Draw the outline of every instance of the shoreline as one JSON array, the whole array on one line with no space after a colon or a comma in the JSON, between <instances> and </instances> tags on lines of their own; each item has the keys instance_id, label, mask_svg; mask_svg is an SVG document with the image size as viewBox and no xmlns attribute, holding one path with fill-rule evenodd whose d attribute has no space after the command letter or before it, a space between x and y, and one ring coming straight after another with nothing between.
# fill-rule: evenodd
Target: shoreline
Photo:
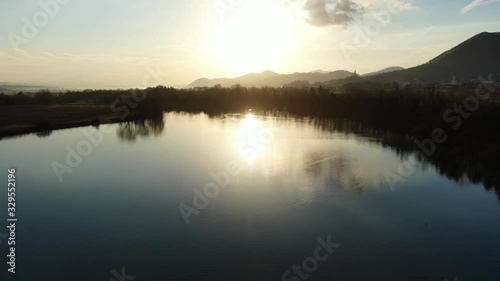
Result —
<instances>
[{"instance_id":1,"label":"shoreline","mask_svg":"<svg viewBox=\"0 0 500 281\"><path fill-rule=\"evenodd\" d=\"M96 126L108 124L114 124L122 122L132 121L147 117L147 115L142 116L139 112L131 112L130 116L124 119L120 117L120 114L111 112L109 106L98 104L57 104L53 105L35 105L13 106L0 106L0 140L8 138L14 138L27 135L74 128L90 126Z\"/></svg>"},{"instance_id":2,"label":"shoreline","mask_svg":"<svg viewBox=\"0 0 500 281\"><path fill-rule=\"evenodd\" d=\"M103 123L97 123L94 121L80 121L70 122L63 124L59 124L53 125L46 129L42 129L35 126L31 126L27 127L10 129L0 129L0 140L11 138L15 138L20 137L27 135L41 133L49 131L57 131L61 130L77 128L91 126L97 126L109 124L116 124L122 122L131 121L133 120L123 120L119 118L114 119L108 119L109 122Z\"/></svg>"}]
</instances>

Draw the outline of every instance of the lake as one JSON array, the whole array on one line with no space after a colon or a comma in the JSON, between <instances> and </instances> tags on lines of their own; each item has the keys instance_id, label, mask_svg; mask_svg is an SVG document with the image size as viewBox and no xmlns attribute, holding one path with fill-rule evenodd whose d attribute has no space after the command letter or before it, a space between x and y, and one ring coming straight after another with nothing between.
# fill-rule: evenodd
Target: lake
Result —
<instances>
[{"instance_id":1,"label":"lake","mask_svg":"<svg viewBox=\"0 0 500 281\"><path fill-rule=\"evenodd\" d=\"M17 178L16 276L7 273L7 239L1 239L2 280L148 280L344 280L420 280L500 280L500 208L498 192L484 180L471 180L449 166L417 158L408 148L403 137L346 121L236 114L212 117L202 114L166 113L163 119L39 133L0 141L1 175L7 182L7 169L15 167ZM401 176L401 163L411 163ZM1 202L6 202L7 193L5 189L0 195ZM1 210L0 220L6 222L6 210ZM397 176L392 185L387 180L387 175ZM481 167L476 167L475 172L482 175ZM0 234L8 231L3 226Z\"/></svg>"}]
</instances>

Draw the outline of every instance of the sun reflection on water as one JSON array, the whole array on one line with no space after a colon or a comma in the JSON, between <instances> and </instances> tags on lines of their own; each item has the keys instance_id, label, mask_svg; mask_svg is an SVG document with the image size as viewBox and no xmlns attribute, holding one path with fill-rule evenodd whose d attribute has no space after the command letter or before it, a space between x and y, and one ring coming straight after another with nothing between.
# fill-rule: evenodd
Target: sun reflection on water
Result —
<instances>
[{"instance_id":1,"label":"sun reflection on water","mask_svg":"<svg viewBox=\"0 0 500 281\"><path fill-rule=\"evenodd\" d=\"M236 136L236 146L238 153L246 163L250 165L254 164L258 156L263 153L265 148L265 144L261 142L259 136L263 127L254 114L248 113L250 114L246 114L244 119L242 119L241 124L237 131Z\"/></svg>"}]
</instances>

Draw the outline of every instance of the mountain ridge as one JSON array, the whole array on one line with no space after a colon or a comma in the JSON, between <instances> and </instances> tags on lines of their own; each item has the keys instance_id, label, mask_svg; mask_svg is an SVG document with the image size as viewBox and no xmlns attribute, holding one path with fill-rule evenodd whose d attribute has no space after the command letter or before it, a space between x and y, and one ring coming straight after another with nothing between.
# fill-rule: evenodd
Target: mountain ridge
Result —
<instances>
[{"instance_id":1,"label":"mountain ridge","mask_svg":"<svg viewBox=\"0 0 500 281\"><path fill-rule=\"evenodd\" d=\"M361 76L370 76L379 74L392 72L397 71L404 70L405 68L397 66L391 66L393 67L388 67L384 69L374 72L368 73Z\"/></svg>"},{"instance_id":2,"label":"mountain ridge","mask_svg":"<svg viewBox=\"0 0 500 281\"><path fill-rule=\"evenodd\" d=\"M448 82L454 77L464 81L476 79L481 76L486 77L492 75L496 77L500 76L500 36L498 32L493 33L483 32L466 40L454 47L442 53L425 64L394 72L378 74L370 77L371 79L381 82L404 82L417 81L425 83L437 83Z\"/></svg>"},{"instance_id":3,"label":"mountain ridge","mask_svg":"<svg viewBox=\"0 0 500 281\"><path fill-rule=\"evenodd\" d=\"M268 86L275 87L299 85L303 87L308 85L337 86L364 81L383 83L395 82L404 84L411 83L446 83L455 78L459 81L467 81L489 76L500 77L500 32L482 32L475 35L452 48L444 51L424 64L404 69L400 67L390 67L374 72L355 77L352 72L342 70L325 73L321 70L306 73L278 74L273 72L274 76L261 79L253 79L241 80L244 76L231 79L224 78L203 80L199 83L192 82L188 87L198 84L208 87L218 84L227 87L237 84L244 86Z\"/></svg>"},{"instance_id":4,"label":"mountain ridge","mask_svg":"<svg viewBox=\"0 0 500 281\"><path fill-rule=\"evenodd\" d=\"M205 87L211 87L218 84L224 87L230 87L237 84L242 86L253 87L251 86L259 87L263 87L267 86L272 87L280 87L296 81L307 81L312 84L320 82L323 82L335 79L342 79L353 75L353 73L345 70L330 71L332 72L322 73L317 71L313 72L298 72L290 74L280 74L270 71L265 71L261 73L252 73L230 79L231 78L218 78L212 79L204 78L198 79L186 86L186 88Z\"/></svg>"}]
</instances>

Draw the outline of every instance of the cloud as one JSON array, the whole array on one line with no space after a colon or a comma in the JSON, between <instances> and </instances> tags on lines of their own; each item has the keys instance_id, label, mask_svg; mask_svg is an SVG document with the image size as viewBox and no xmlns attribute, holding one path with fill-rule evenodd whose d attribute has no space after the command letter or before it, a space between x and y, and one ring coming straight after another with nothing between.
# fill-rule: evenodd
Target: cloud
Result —
<instances>
[{"instance_id":1,"label":"cloud","mask_svg":"<svg viewBox=\"0 0 500 281\"><path fill-rule=\"evenodd\" d=\"M363 13L363 7L360 5L350 0L339 0L335 5L329 0L308 0L303 4L303 9L306 14L306 21L313 26L322 27L336 25L345 27L354 20L353 16Z\"/></svg>"},{"instance_id":2,"label":"cloud","mask_svg":"<svg viewBox=\"0 0 500 281\"><path fill-rule=\"evenodd\" d=\"M407 11L415 9L414 5L409 0L373 0L367 1L355 0L357 1L349 0L272 0L276 3L291 9L296 13L300 15L299 18L306 21L310 25L317 27L340 26L345 28L350 24L358 20L363 20L362 16L369 11L376 12L381 10L398 11Z\"/></svg>"},{"instance_id":3,"label":"cloud","mask_svg":"<svg viewBox=\"0 0 500 281\"><path fill-rule=\"evenodd\" d=\"M463 8L461 10L461 14L463 15L480 6L493 3L500 2L500 0L475 0Z\"/></svg>"},{"instance_id":4,"label":"cloud","mask_svg":"<svg viewBox=\"0 0 500 281\"><path fill-rule=\"evenodd\" d=\"M397 0L393 2L393 7L398 10L404 11L413 10L414 8L413 4L410 2L406 2L401 0Z\"/></svg>"},{"instance_id":5,"label":"cloud","mask_svg":"<svg viewBox=\"0 0 500 281\"><path fill-rule=\"evenodd\" d=\"M407 11L416 9L416 8L411 1L403 0L372 0L361 3L362 5L366 10L377 11L383 10L391 12L400 11Z\"/></svg>"}]
</instances>

